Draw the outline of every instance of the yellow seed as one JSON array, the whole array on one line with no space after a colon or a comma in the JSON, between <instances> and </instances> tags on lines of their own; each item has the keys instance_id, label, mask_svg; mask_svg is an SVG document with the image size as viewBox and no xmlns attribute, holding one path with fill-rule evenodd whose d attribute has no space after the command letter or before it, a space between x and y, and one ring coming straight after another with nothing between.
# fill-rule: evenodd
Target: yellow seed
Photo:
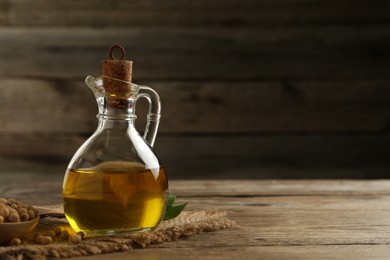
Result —
<instances>
[{"instance_id":1,"label":"yellow seed","mask_svg":"<svg viewBox=\"0 0 390 260\"><path fill-rule=\"evenodd\" d=\"M8 221L11 222L20 222L20 218L18 213L16 212L12 212L8 217Z\"/></svg>"},{"instance_id":2,"label":"yellow seed","mask_svg":"<svg viewBox=\"0 0 390 260\"><path fill-rule=\"evenodd\" d=\"M0 223L3 223L4 221L4 217L2 216L0 216Z\"/></svg>"},{"instance_id":3,"label":"yellow seed","mask_svg":"<svg viewBox=\"0 0 390 260\"><path fill-rule=\"evenodd\" d=\"M76 235L79 235L83 240L84 238L84 234L81 230L80 232L77 232Z\"/></svg>"},{"instance_id":4,"label":"yellow seed","mask_svg":"<svg viewBox=\"0 0 390 260\"><path fill-rule=\"evenodd\" d=\"M8 243L13 246L17 246L21 244L21 240L18 238L14 238Z\"/></svg>"},{"instance_id":5,"label":"yellow seed","mask_svg":"<svg viewBox=\"0 0 390 260\"><path fill-rule=\"evenodd\" d=\"M41 240L40 238L40 243L44 245L46 245L52 243L53 241L52 237L48 236L42 236Z\"/></svg>"},{"instance_id":6,"label":"yellow seed","mask_svg":"<svg viewBox=\"0 0 390 260\"><path fill-rule=\"evenodd\" d=\"M38 232L35 236L35 240L37 243L41 243L41 239L43 238L43 235L39 233Z\"/></svg>"},{"instance_id":7,"label":"yellow seed","mask_svg":"<svg viewBox=\"0 0 390 260\"><path fill-rule=\"evenodd\" d=\"M20 214L20 221L24 222L22 221L28 221L29 219L29 214L26 212L24 212Z\"/></svg>"},{"instance_id":8,"label":"yellow seed","mask_svg":"<svg viewBox=\"0 0 390 260\"><path fill-rule=\"evenodd\" d=\"M16 199L12 198L9 198L7 201L7 203L11 205L12 204L17 203Z\"/></svg>"},{"instance_id":9,"label":"yellow seed","mask_svg":"<svg viewBox=\"0 0 390 260\"><path fill-rule=\"evenodd\" d=\"M42 236L43 234L39 232L34 232L33 235L32 235L35 240L38 236Z\"/></svg>"},{"instance_id":10,"label":"yellow seed","mask_svg":"<svg viewBox=\"0 0 390 260\"><path fill-rule=\"evenodd\" d=\"M9 216L10 212L9 208L6 206L5 207L1 207L0 210L0 216L1 216L5 219Z\"/></svg>"},{"instance_id":11,"label":"yellow seed","mask_svg":"<svg viewBox=\"0 0 390 260\"><path fill-rule=\"evenodd\" d=\"M73 235L71 238L71 242L74 244L77 244L81 242L82 239L80 235L76 234L77 235Z\"/></svg>"},{"instance_id":12,"label":"yellow seed","mask_svg":"<svg viewBox=\"0 0 390 260\"><path fill-rule=\"evenodd\" d=\"M15 203L9 205L16 210L19 208L19 205Z\"/></svg>"},{"instance_id":13,"label":"yellow seed","mask_svg":"<svg viewBox=\"0 0 390 260\"><path fill-rule=\"evenodd\" d=\"M14 212L14 213L18 213L16 209L11 207L12 206L7 206L8 210L9 208L10 214Z\"/></svg>"},{"instance_id":14,"label":"yellow seed","mask_svg":"<svg viewBox=\"0 0 390 260\"><path fill-rule=\"evenodd\" d=\"M17 210L20 214L26 212L27 213L28 212L27 208L23 207L18 208Z\"/></svg>"},{"instance_id":15,"label":"yellow seed","mask_svg":"<svg viewBox=\"0 0 390 260\"><path fill-rule=\"evenodd\" d=\"M62 233L63 229L61 227L57 227L53 230L56 236L58 236Z\"/></svg>"},{"instance_id":16,"label":"yellow seed","mask_svg":"<svg viewBox=\"0 0 390 260\"><path fill-rule=\"evenodd\" d=\"M69 232L66 230L64 230L60 233L59 238L62 239L68 239L69 235Z\"/></svg>"},{"instance_id":17,"label":"yellow seed","mask_svg":"<svg viewBox=\"0 0 390 260\"><path fill-rule=\"evenodd\" d=\"M55 232L51 230L50 230L46 232L45 231L45 236L49 236L53 238L55 237Z\"/></svg>"},{"instance_id":18,"label":"yellow seed","mask_svg":"<svg viewBox=\"0 0 390 260\"><path fill-rule=\"evenodd\" d=\"M29 219L34 219L36 215L34 211L35 210L28 210Z\"/></svg>"},{"instance_id":19,"label":"yellow seed","mask_svg":"<svg viewBox=\"0 0 390 260\"><path fill-rule=\"evenodd\" d=\"M14 222L27 221L33 219L38 215L38 211L31 206L21 204L20 202L13 198L5 199L7 198L0 198L0 217L4 218L3 219L3 222Z\"/></svg>"}]
</instances>

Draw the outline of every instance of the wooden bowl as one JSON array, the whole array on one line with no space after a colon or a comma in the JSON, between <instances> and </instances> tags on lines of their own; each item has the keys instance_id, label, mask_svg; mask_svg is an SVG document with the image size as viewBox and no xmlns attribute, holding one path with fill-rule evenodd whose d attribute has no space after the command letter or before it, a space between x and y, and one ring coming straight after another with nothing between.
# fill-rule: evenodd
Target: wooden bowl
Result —
<instances>
[{"instance_id":1,"label":"wooden bowl","mask_svg":"<svg viewBox=\"0 0 390 260\"><path fill-rule=\"evenodd\" d=\"M9 242L14 238L22 238L27 234L33 230L35 226L39 223L40 218L39 215L38 216L31 220L22 222L12 223L8 222L0 224L0 244L4 244Z\"/></svg>"}]
</instances>

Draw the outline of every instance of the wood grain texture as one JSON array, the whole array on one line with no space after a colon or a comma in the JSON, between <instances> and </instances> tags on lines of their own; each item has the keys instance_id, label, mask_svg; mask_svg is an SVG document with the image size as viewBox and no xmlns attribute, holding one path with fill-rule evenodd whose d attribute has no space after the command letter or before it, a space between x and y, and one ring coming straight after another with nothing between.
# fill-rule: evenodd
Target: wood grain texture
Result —
<instances>
[{"instance_id":1,"label":"wood grain texture","mask_svg":"<svg viewBox=\"0 0 390 260\"><path fill-rule=\"evenodd\" d=\"M7 0L2 0L4 1L0 1L0 26L5 25L7 25L9 21L9 1Z\"/></svg>"},{"instance_id":2,"label":"wood grain texture","mask_svg":"<svg viewBox=\"0 0 390 260\"><path fill-rule=\"evenodd\" d=\"M370 3L360 0L356 1L346 0L339 1L309 0L265 0L261 1L251 0L240 1L236 0L224 1L220 0L181 1L159 1L155 0L149 1L105 1L98 4L93 0L73 1L65 1L61 2L47 0L36 2L25 0L2 0L8 4L9 8L0 10L8 16L7 20L2 22L14 26L97 26L126 27L130 25L137 26L225 26L263 26L293 24L307 25L318 24L372 24L389 22L388 12L390 8L388 1L381 0Z\"/></svg>"},{"instance_id":3,"label":"wood grain texture","mask_svg":"<svg viewBox=\"0 0 390 260\"><path fill-rule=\"evenodd\" d=\"M61 172L69 156L96 127L96 104L83 82L85 75L101 75L100 60L107 58L107 49L113 44L123 44L127 51L127 58L134 61L134 82L154 87L162 97L163 115L156 150L174 176L220 178L224 176L236 178L252 177L259 178L278 177L368 178L388 176L387 152L390 111L390 89L389 85L390 57L390 3L385 0L379 0L372 3L362 0L327 1L323 0L248 0L150 1L105 1L98 4L92 0L69 1L56 1L0 0L0 133L0 139L5 141L0 148L0 155L11 160L6 170L14 168L21 174L30 166L38 172L43 170ZM145 122L145 103L139 103L137 125L141 132Z\"/></svg>"},{"instance_id":4,"label":"wood grain texture","mask_svg":"<svg viewBox=\"0 0 390 260\"><path fill-rule=\"evenodd\" d=\"M226 180L220 181L208 180L198 181L170 181L170 191L178 196L178 203L188 201L190 206L185 210L214 208L227 211L228 217L236 221L237 227L214 233L208 233L182 240L156 245L146 249L106 255L94 256L93 259L119 258L124 259L171 259L178 254L189 259L224 259L234 257L252 259L264 258L269 259L343 259L347 258L360 259L385 259L390 252L388 247L390 240L388 236L389 228L390 182L385 180L369 181L338 181L332 180L322 181L304 180L296 181L278 180L262 181L246 180L238 181ZM60 202L61 181L52 180L19 183L14 180L0 187L0 192L5 196L11 196L36 205ZM5 177L1 174L0 181Z\"/></svg>"},{"instance_id":5,"label":"wood grain texture","mask_svg":"<svg viewBox=\"0 0 390 260\"><path fill-rule=\"evenodd\" d=\"M95 116L97 112L97 107L94 96L86 87L82 86L83 82L78 83L68 82L65 84L61 81L12 80L0 80L0 94L3 100L0 106L0 123L2 126L0 132L9 133L27 133L31 132L52 133L59 132L63 133L72 132L82 133L93 131L92 126L96 127L97 122Z\"/></svg>"},{"instance_id":6,"label":"wood grain texture","mask_svg":"<svg viewBox=\"0 0 390 260\"><path fill-rule=\"evenodd\" d=\"M156 141L155 150L168 174L169 178L176 179L221 179L225 178L242 179L249 178L258 179L265 178L269 179L276 178L349 178L353 179L366 178L388 178L390 165L387 159L390 140L388 135L379 136L355 135L347 138L343 135L329 136L258 136L228 136L158 136ZM51 136L37 135L33 136L13 135L1 135L0 139L2 156L0 162L2 166L0 172L16 172L20 174L33 171L37 173L44 172L62 176L71 158L81 144L86 140L87 136L63 136L55 135Z\"/></svg>"},{"instance_id":7,"label":"wood grain texture","mask_svg":"<svg viewBox=\"0 0 390 260\"><path fill-rule=\"evenodd\" d=\"M106 57L107 48L114 43L124 44L130 54L126 57L134 61L134 78L136 82L142 79L189 79L193 80L216 79L243 80L263 78L308 78L345 79L368 78L387 79L390 63L388 57L390 42L390 30L388 26L364 27L326 26L320 27L254 28L193 28L189 30L185 28L116 28L103 29L83 28L1 28L0 49L0 76L57 78L81 78L88 74L97 75L101 74L99 62Z\"/></svg>"},{"instance_id":8,"label":"wood grain texture","mask_svg":"<svg viewBox=\"0 0 390 260\"><path fill-rule=\"evenodd\" d=\"M250 134L261 133L287 134L296 133L383 133L388 131L390 112L390 88L386 81L374 80L315 81L281 80L277 81L221 82L210 81L206 82L152 82L148 84L158 92L162 101L162 114L160 134L211 134L246 133ZM95 116L97 112L97 105L91 91L84 84L82 78L78 81L25 79L0 79L0 95L3 100L0 104L0 134L28 134L32 133L88 135L96 129L97 123ZM137 108L138 117L137 121L138 129L142 132L145 124L147 107L146 102L141 100Z\"/></svg>"},{"instance_id":9,"label":"wood grain texture","mask_svg":"<svg viewBox=\"0 0 390 260\"><path fill-rule=\"evenodd\" d=\"M167 248L153 248L150 250L137 250L130 253L122 253L112 254L112 258L131 259L136 258L142 260L154 259L169 260L178 255L183 256L183 258L192 260L203 259L221 259L225 256L231 259L238 259L242 258L247 259L301 259L346 259L350 258L357 259L380 259L385 258L390 252L387 244L381 245L327 245L299 246L289 245L285 246L281 245L244 247L231 245L224 247L219 244L215 246L212 242L215 236L205 234L201 239L207 244L207 249L192 248L187 246L185 242L176 242L183 247ZM106 259L105 256L73 258L77 260L92 259ZM229 235L229 238L233 240L235 238Z\"/></svg>"},{"instance_id":10,"label":"wood grain texture","mask_svg":"<svg viewBox=\"0 0 390 260\"><path fill-rule=\"evenodd\" d=\"M172 193L177 194L181 197L197 197L205 199L208 197L226 197L230 196L237 197L252 197L254 201L259 197L275 197L275 199L284 196L290 197L301 196L304 198L319 197L331 200L336 196L367 196L376 195L385 196L390 195L390 183L385 180L336 180L332 179L328 180L254 180L228 180L177 180L173 181L174 185L171 189ZM368 204L364 207L369 209L372 205ZM307 204L307 209L312 206ZM330 205L324 203L322 206Z\"/></svg>"}]
</instances>

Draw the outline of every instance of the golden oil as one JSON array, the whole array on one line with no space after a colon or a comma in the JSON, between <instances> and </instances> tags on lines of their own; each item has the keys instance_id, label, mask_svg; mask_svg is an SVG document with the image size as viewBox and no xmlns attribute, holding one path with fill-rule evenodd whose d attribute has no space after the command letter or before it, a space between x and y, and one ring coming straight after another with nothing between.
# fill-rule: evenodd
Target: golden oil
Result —
<instances>
[{"instance_id":1,"label":"golden oil","mask_svg":"<svg viewBox=\"0 0 390 260\"><path fill-rule=\"evenodd\" d=\"M82 231L87 234L105 234L140 230L153 228L157 226L161 220L165 212L168 186L167 179L163 168L149 170L140 164L120 162L105 162L95 167L86 169L68 169L65 177L63 186L64 210L66 217L73 229L77 231Z\"/></svg>"}]
</instances>

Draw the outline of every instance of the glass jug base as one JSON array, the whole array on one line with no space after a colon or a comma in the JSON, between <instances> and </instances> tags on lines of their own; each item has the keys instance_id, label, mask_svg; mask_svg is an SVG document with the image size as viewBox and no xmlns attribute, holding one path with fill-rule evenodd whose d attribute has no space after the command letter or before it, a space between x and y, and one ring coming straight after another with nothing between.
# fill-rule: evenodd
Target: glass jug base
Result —
<instances>
[{"instance_id":1,"label":"glass jug base","mask_svg":"<svg viewBox=\"0 0 390 260\"><path fill-rule=\"evenodd\" d=\"M109 163L103 163L93 168L79 170L68 169L65 179L63 192L64 202L64 211L67 219L72 228L76 231L81 231L89 235L104 235L149 230L157 226L160 222L164 214L165 210L167 195L167 184L165 174L163 168L157 169L157 175L153 174L152 170L124 167L127 166L134 166L134 164L126 163L111 162Z\"/></svg>"},{"instance_id":2,"label":"glass jug base","mask_svg":"<svg viewBox=\"0 0 390 260\"><path fill-rule=\"evenodd\" d=\"M104 236L115 235L131 233L136 232L149 232L153 230L155 228L133 228L135 229L121 230L107 230L89 231L81 231L87 236Z\"/></svg>"}]
</instances>

